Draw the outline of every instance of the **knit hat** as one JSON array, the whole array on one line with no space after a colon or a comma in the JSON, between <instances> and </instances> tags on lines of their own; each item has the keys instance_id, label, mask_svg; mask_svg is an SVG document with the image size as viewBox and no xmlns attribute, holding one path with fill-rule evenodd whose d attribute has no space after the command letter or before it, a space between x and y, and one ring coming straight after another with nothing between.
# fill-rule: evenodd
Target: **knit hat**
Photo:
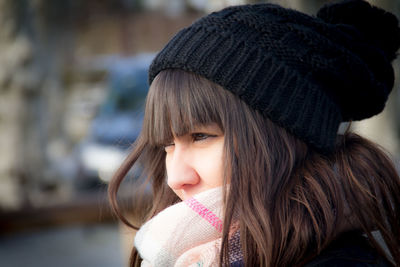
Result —
<instances>
[{"instance_id":1,"label":"knit hat","mask_svg":"<svg viewBox=\"0 0 400 267\"><path fill-rule=\"evenodd\" d=\"M272 4L262 4L235 6L215 12L200 19L174 36L161 52L157 55L150 67L149 74L150 84L160 71L167 69L180 69L196 73L220 85L239 97L250 106L310 145L323 152L333 151L339 124L344 121L357 120L368 118L382 111L394 82L394 73L391 63L400 44L400 30L395 16L362 0L347 0L336 3L329 4L320 9L316 17Z\"/></svg>"}]
</instances>

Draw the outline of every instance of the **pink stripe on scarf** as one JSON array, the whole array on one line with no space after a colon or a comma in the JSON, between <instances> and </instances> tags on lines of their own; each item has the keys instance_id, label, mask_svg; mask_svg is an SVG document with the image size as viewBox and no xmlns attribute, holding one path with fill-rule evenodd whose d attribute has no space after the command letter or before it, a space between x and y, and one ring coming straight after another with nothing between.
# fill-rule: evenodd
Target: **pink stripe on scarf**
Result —
<instances>
[{"instance_id":1,"label":"pink stripe on scarf","mask_svg":"<svg viewBox=\"0 0 400 267\"><path fill-rule=\"evenodd\" d=\"M211 225L215 227L217 231L222 232L222 226L223 224L221 220L215 214L202 204L199 202L194 198L190 198L184 201L191 209L197 213L203 218L208 221Z\"/></svg>"}]
</instances>

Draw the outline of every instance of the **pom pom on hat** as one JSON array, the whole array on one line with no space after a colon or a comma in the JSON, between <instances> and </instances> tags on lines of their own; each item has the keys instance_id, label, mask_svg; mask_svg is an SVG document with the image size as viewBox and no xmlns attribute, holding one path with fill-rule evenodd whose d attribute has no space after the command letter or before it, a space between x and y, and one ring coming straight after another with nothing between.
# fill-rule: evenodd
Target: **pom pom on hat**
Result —
<instances>
[{"instance_id":1,"label":"pom pom on hat","mask_svg":"<svg viewBox=\"0 0 400 267\"><path fill-rule=\"evenodd\" d=\"M391 62L396 56L396 52L400 45L400 31L397 18L392 14L374 6L363 0L347 0L344 1L327 4L318 11L317 16L318 17L329 23L336 24L345 24L353 26L362 33L368 42L375 46L379 47Z\"/></svg>"},{"instance_id":2,"label":"pom pom on hat","mask_svg":"<svg viewBox=\"0 0 400 267\"><path fill-rule=\"evenodd\" d=\"M396 52L400 45L400 31L397 18L392 14L384 10L371 5L367 2L362 0L347 0L343 1L330 3L322 7L316 15L326 22L335 26L348 35L344 41L339 39L331 35L330 37L360 59L367 68L369 75L360 75L360 80L355 76L352 87L348 87L344 90L340 90L341 86L336 86L334 95L341 108L344 121L365 119L381 112L384 108L388 96L392 89L394 82L394 73L391 65L391 61L396 58ZM348 72L354 76L358 73Z\"/></svg>"}]
</instances>

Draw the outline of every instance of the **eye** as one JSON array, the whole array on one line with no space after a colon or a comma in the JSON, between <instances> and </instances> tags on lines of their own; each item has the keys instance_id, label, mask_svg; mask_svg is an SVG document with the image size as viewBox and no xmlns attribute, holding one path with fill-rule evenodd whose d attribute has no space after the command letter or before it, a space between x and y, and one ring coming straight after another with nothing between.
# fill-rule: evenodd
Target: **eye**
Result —
<instances>
[{"instance_id":1,"label":"eye","mask_svg":"<svg viewBox=\"0 0 400 267\"><path fill-rule=\"evenodd\" d=\"M212 135L204 133L192 133L191 136L192 136L192 140L195 141L199 141L204 140L210 137L215 137L215 135Z\"/></svg>"}]
</instances>

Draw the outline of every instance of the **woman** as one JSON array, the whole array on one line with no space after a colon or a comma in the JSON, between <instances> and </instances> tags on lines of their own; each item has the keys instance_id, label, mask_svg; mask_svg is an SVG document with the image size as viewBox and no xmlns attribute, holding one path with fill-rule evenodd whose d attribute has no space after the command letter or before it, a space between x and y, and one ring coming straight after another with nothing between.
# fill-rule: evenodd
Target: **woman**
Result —
<instances>
[{"instance_id":1,"label":"woman","mask_svg":"<svg viewBox=\"0 0 400 267\"><path fill-rule=\"evenodd\" d=\"M152 185L154 201L146 223L137 232L131 265L158 266L383 266L400 265L400 179L388 156L375 144L353 133L337 134L339 123L368 118L382 111L394 82L392 61L400 44L400 31L396 17L361 0L348 0L325 6L313 17L275 5L265 4L230 7L202 18L178 33L155 58L150 68L150 88L147 98L143 129L133 151L115 175L109 187L109 194L114 210L123 221L134 228L121 214L115 196L124 177L134 164L140 163L144 166L143 174ZM383 248L373 232L380 235L387 249Z\"/></svg>"}]
</instances>

